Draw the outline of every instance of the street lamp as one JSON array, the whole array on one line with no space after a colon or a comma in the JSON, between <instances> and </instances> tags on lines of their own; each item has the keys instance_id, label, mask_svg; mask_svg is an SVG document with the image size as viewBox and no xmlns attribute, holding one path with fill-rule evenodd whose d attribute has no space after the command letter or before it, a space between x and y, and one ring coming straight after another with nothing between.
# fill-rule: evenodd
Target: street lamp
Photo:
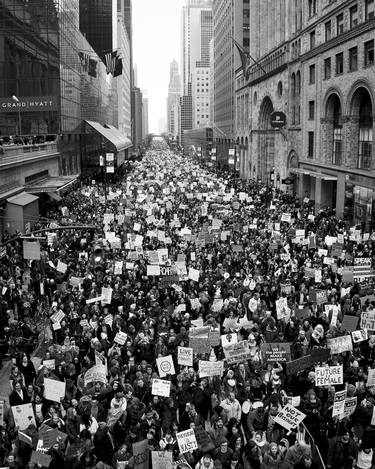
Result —
<instances>
[{"instance_id":1,"label":"street lamp","mask_svg":"<svg viewBox=\"0 0 375 469\"><path fill-rule=\"evenodd\" d=\"M18 108L18 133L20 137L22 133L21 124L21 118L20 105ZM12 98L15 102L20 103L20 101L17 96L13 95Z\"/></svg>"}]
</instances>

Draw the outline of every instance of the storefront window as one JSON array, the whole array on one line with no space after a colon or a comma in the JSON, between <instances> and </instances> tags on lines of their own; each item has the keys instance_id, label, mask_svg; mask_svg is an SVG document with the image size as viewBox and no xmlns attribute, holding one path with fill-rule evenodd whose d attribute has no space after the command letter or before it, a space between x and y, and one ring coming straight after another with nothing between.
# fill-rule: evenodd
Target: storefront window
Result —
<instances>
[{"instance_id":1,"label":"storefront window","mask_svg":"<svg viewBox=\"0 0 375 469\"><path fill-rule=\"evenodd\" d=\"M362 224L363 229L367 230L370 228L375 226L375 191L371 189L359 186L355 186L353 191L354 199L354 219L355 223Z\"/></svg>"}]
</instances>

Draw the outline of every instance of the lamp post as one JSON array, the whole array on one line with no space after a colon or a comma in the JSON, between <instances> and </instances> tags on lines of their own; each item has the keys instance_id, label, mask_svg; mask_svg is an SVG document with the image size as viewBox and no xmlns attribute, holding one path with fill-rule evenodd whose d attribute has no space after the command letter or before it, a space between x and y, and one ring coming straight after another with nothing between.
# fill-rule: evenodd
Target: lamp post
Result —
<instances>
[{"instance_id":1,"label":"lamp post","mask_svg":"<svg viewBox=\"0 0 375 469\"><path fill-rule=\"evenodd\" d=\"M21 123L22 125L21 118L20 105L19 107L18 105L18 133L20 137L22 133L22 132ZM16 103L20 103L20 101L17 96L13 95L12 98Z\"/></svg>"}]
</instances>

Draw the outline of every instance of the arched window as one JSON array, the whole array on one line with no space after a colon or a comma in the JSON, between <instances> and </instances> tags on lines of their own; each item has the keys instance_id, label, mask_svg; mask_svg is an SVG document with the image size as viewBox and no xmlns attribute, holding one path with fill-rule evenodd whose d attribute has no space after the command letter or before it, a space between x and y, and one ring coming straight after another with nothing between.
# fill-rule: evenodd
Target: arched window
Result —
<instances>
[{"instance_id":1,"label":"arched window","mask_svg":"<svg viewBox=\"0 0 375 469\"><path fill-rule=\"evenodd\" d=\"M372 109L371 100L369 95L367 99L362 98L360 105L359 112L359 137L358 160L358 168L366 169L370 169L371 163L373 132L372 113Z\"/></svg>"},{"instance_id":2,"label":"arched window","mask_svg":"<svg viewBox=\"0 0 375 469\"><path fill-rule=\"evenodd\" d=\"M299 70L296 74L296 95L299 96L300 96L301 92L301 75Z\"/></svg>"},{"instance_id":3,"label":"arched window","mask_svg":"<svg viewBox=\"0 0 375 469\"><path fill-rule=\"evenodd\" d=\"M291 80L291 96L294 97L295 97L296 91L296 78L295 73L292 73Z\"/></svg>"}]
</instances>

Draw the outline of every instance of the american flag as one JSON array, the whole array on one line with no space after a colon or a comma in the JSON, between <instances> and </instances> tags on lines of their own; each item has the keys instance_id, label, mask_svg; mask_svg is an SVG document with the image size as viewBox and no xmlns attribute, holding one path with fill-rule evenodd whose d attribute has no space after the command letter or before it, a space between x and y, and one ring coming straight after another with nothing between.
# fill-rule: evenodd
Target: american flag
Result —
<instances>
[{"instance_id":1,"label":"american flag","mask_svg":"<svg viewBox=\"0 0 375 469\"><path fill-rule=\"evenodd\" d=\"M104 55L103 60L106 66L107 75L108 74L112 74L114 78L115 77L118 76L122 74L122 59L118 56L118 52L116 49L115 51L109 52Z\"/></svg>"}]
</instances>

